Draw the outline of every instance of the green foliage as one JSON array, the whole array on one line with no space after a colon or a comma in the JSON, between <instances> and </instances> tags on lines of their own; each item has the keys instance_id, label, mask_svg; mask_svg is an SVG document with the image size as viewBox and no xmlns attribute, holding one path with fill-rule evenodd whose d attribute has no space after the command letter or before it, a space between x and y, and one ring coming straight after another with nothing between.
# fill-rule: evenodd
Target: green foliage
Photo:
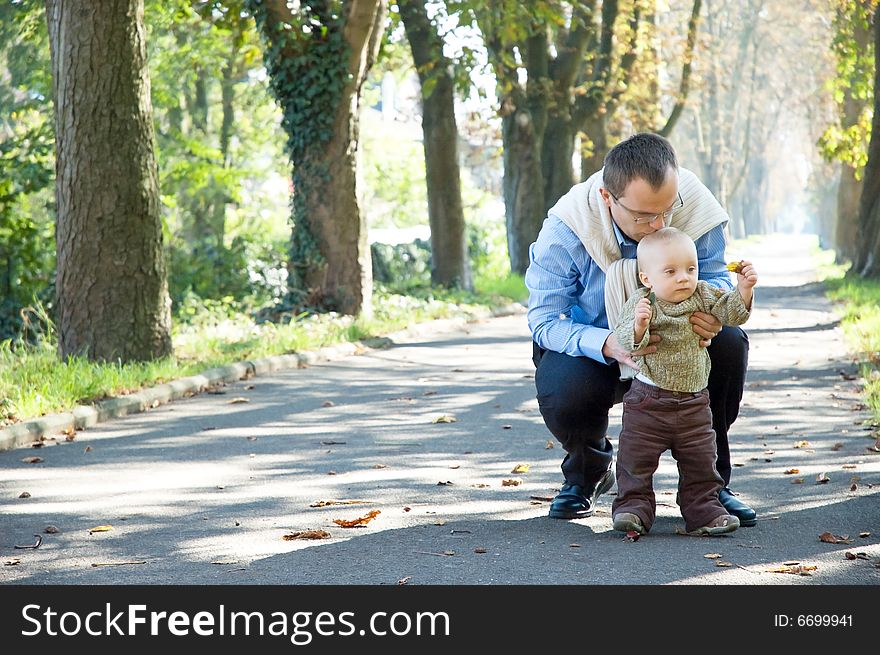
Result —
<instances>
[{"instance_id":1,"label":"green foliage","mask_svg":"<svg viewBox=\"0 0 880 655\"><path fill-rule=\"evenodd\" d=\"M874 49L871 34L871 16L877 5L877 0L835 0L836 10L832 48L836 63L836 76L828 81L828 89L838 107L839 119L827 127L817 144L823 157L829 161L840 161L856 169L856 174L859 178L867 161L867 150L871 129L874 75ZM846 100L847 94L859 108L857 116L846 116ZM858 35L859 31L867 47L860 45Z\"/></svg>"},{"instance_id":2,"label":"green foliage","mask_svg":"<svg viewBox=\"0 0 880 655\"><path fill-rule=\"evenodd\" d=\"M21 310L34 303L43 303L50 308L54 289L54 218L51 210L54 173L54 140L49 99L51 87L47 34L41 2L0 3L0 340L25 335L27 313Z\"/></svg>"},{"instance_id":3,"label":"green foliage","mask_svg":"<svg viewBox=\"0 0 880 655\"><path fill-rule=\"evenodd\" d=\"M276 280L279 263L284 258L278 244L287 238L285 230L289 176L280 137L280 115L269 94L264 72L256 27L240 0L217 0L195 4L187 0L148 0L146 14L149 31L150 63L167 257L169 264L169 287L176 318L187 321L186 302L209 303L231 297L237 306L248 307L272 302L285 287Z\"/></svg>"}]
</instances>

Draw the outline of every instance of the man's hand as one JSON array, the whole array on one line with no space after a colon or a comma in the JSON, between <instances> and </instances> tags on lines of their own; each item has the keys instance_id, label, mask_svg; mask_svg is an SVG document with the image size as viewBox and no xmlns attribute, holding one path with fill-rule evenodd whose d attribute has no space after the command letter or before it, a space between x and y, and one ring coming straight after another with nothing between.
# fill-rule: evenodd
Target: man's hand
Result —
<instances>
[{"instance_id":1,"label":"man's hand","mask_svg":"<svg viewBox=\"0 0 880 655\"><path fill-rule=\"evenodd\" d=\"M613 359L634 369L639 370L640 368L634 357L656 352L657 348L655 344L661 340L660 335L651 335L649 338L649 345L644 348L636 350L631 352L624 349L619 343L614 332L610 333L603 346L602 351L603 355L608 358Z\"/></svg>"},{"instance_id":2,"label":"man's hand","mask_svg":"<svg viewBox=\"0 0 880 655\"><path fill-rule=\"evenodd\" d=\"M710 314L702 312L694 312L689 318L693 330L697 335L701 337L700 344L701 347L707 347L711 344L711 340L721 331L722 327L720 320Z\"/></svg>"}]
</instances>

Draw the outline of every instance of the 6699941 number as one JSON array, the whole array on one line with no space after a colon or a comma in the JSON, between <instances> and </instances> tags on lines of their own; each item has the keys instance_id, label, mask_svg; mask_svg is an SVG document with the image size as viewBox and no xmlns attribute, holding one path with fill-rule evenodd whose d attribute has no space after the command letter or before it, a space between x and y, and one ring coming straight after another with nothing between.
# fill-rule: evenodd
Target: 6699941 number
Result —
<instances>
[{"instance_id":1,"label":"6699941 number","mask_svg":"<svg viewBox=\"0 0 880 655\"><path fill-rule=\"evenodd\" d=\"M774 627L853 627L853 615L817 614L809 614L793 616L781 614L774 615Z\"/></svg>"}]
</instances>

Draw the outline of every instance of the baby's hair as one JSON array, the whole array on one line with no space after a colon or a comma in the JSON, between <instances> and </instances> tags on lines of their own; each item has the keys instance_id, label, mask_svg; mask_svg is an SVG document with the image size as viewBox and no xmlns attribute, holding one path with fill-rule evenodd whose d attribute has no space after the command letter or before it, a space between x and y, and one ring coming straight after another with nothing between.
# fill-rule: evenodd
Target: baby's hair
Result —
<instances>
[{"instance_id":1,"label":"baby's hair","mask_svg":"<svg viewBox=\"0 0 880 655\"><path fill-rule=\"evenodd\" d=\"M676 242L688 243L695 248L694 242L687 234L676 228L671 226L662 228L650 234L645 235L639 242L637 249L637 258L641 269L643 261L646 250L655 246L666 245Z\"/></svg>"}]
</instances>

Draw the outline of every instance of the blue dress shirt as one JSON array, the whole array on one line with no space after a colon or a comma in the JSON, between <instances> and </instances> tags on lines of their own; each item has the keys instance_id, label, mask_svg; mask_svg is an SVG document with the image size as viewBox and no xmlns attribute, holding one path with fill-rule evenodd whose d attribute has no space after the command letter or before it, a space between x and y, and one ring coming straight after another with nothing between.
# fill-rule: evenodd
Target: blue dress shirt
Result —
<instances>
[{"instance_id":1,"label":"blue dress shirt","mask_svg":"<svg viewBox=\"0 0 880 655\"><path fill-rule=\"evenodd\" d=\"M605 273L593 260L576 234L557 217L551 214L544 222L537 239L530 247L530 263L525 275L525 283L529 291L528 322L534 341L542 348L574 356L585 356L605 364L614 363L602 354L602 348L611 331L608 325L604 296ZM724 224L720 224L695 241L698 256L699 278L724 290L731 290L733 286L724 259L725 245ZM621 257L635 259L638 244L624 235L614 223L613 227L621 250Z\"/></svg>"}]
</instances>

